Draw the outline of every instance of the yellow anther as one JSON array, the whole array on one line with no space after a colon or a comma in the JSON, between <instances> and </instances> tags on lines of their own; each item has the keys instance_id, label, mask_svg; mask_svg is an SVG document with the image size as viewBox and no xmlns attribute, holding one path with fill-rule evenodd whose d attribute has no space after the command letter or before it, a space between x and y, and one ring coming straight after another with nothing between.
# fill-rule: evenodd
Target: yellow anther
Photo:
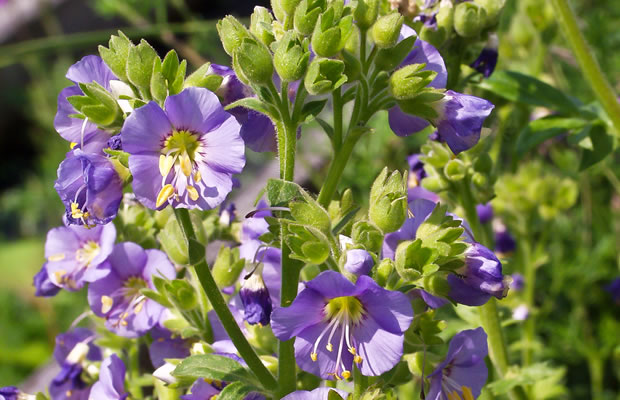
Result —
<instances>
[{"instance_id":1,"label":"yellow anther","mask_svg":"<svg viewBox=\"0 0 620 400\"><path fill-rule=\"evenodd\" d=\"M75 142L71 142L70 145L70 149L72 149L79 143Z\"/></svg>"},{"instance_id":2,"label":"yellow anther","mask_svg":"<svg viewBox=\"0 0 620 400\"><path fill-rule=\"evenodd\" d=\"M470 388L466 386L462 386L463 398L463 400L474 400L474 397L472 392Z\"/></svg>"},{"instance_id":3,"label":"yellow anther","mask_svg":"<svg viewBox=\"0 0 620 400\"><path fill-rule=\"evenodd\" d=\"M408 183L408 187L410 188L414 188L418 186L419 184L419 182L416 175L412 173L412 174L409 175Z\"/></svg>"},{"instance_id":4,"label":"yellow anther","mask_svg":"<svg viewBox=\"0 0 620 400\"><path fill-rule=\"evenodd\" d=\"M197 184L198 183L201 181L201 175L200 171L196 171L194 175L194 180Z\"/></svg>"},{"instance_id":5,"label":"yellow anther","mask_svg":"<svg viewBox=\"0 0 620 400\"><path fill-rule=\"evenodd\" d=\"M316 362L318 357L317 353L313 352L310 355L310 356L312 360L312 361Z\"/></svg>"},{"instance_id":6,"label":"yellow anther","mask_svg":"<svg viewBox=\"0 0 620 400\"><path fill-rule=\"evenodd\" d=\"M329 342L326 346L326 349L330 352L334 351L333 350L333 345L330 343Z\"/></svg>"},{"instance_id":7,"label":"yellow anther","mask_svg":"<svg viewBox=\"0 0 620 400\"><path fill-rule=\"evenodd\" d=\"M357 355L354 357L354 361L356 364L360 364L363 360L363 358L361 356Z\"/></svg>"},{"instance_id":8,"label":"yellow anther","mask_svg":"<svg viewBox=\"0 0 620 400\"><path fill-rule=\"evenodd\" d=\"M166 177L174 164L174 157L169 155L169 156L164 155L162 154L159 159L159 168L160 174L164 177Z\"/></svg>"},{"instance_id":9,"label":"yellow anther","mask_svg":"<svg viewBox=\"0 0 620 400\"><path fill-rule=\"evenodd\" d=\"M199 196L199 194L196 188L190 185L188 185L187 188L188 193L191 200L196 201L198 200Z\"/></svg>"},{"instance_id":10,"label":"yellow anther","mask_svg":"<svg viewBox=\"0 0 620 400\"><path fill-rule=\"evenodd\" d=\"M159 342L163 342L166 340L162 337L161 337L156 340Z\"/></svg>"},{"instance_id":11,"label":"yellow anther","mask_svg":"<svg viewBox=\"0 0 620 400\"><path fill-rule=\"evenodd\" d=\"M356 355L356 351L355 347L352 347L347 350L353 355Z\"/></svg>"},{"instance_id":12,"label":"yellow anther","mask_svg":"<svg viewBox=\"0 0 620 400\"><path fill-rule=\"evenodd\" d=\"M83 217L84 217L84 215L82 211L79 207L79 204L76 202L72 202L71 205L71 216L75 219L79 219Z\"/></svg>"},{"instance_id":13,"label":"yellow anther","mask_svg":"<svg viewBox=\"0 0 620 400\"><path fill-rule=\"evenodd\" d=\"M134 313L137 314L142 310L144 302L140 301L142 302L139 302L134 308Z\"/></svg>"},{"instance_id":14,"label":"yellow anther","mask_svg":"<svg viewBox=\"0 0 620 400\"><path fill-rule=\"evenodd\" d=\"M185 176L189 177L190 175L191 177L192 169L192 163L187 153L185 153L181 155L180 159L180 163L181 169Z\"/></svg>"},{"instance_id":15,"label":"yellow anther","mask_svg":"<svg viewBox=\"0 0 620 400\"><path fill-rule=\"evenodd\" d=\"M48 256L48 261L53 261L51 262L60 261L66 258L64 253L58 253L60 254L55 254L49 257Z\"/></svg>"},{"instance_id":16,"label":"yellow anther","mask_svg":"<svg viewBox=\"0 0 620 400\"><path fill-rule=\"evenodd\" d=\"M104 315L105 314L110 311L113 305L113 299L110 297L105 295L101 297L101 301L102 305L101 311Z\"/></svg>"},{"instance_id":17,"label":"yellow anther","mask_svg":"<svg viewBox=\"0 0 620 400\"><path fill-rule=\"evenodd\" d=\"M156 206L158 208L166 202L170 197L174 195L175 190L174 186L170 184L167 184L162 187L157 197Z\"/></svg>"},{"instance_id":18,"label":"yellow anther","mask_svg":"<svg viewBox=\"0 0 620 400\"><path fill-rule=\"evenodd\" d=\"M64 279L64 274L65 276L66 272L65 270L59 270L54 272L54 275L56 279L59 283L62 283Z\"/></svg>"},{"instance_id":19,"label":"yellow anther","mask_svg":"<svg viewBox=\"0 0 620 400\"><path fill-rule=\"evenodd\" d=\"M66 394L66 397L71 397L73 393L72 392L71 390L67 390L65 394Z\"/></svg>"},{"instance_id":20,"label":"yellow anther","mask_svg":"<svg viewBox=\"0 0 620 400\"><path fill-rule=\"evenodd\" d=\"M350 371L346 370L345 369L342 373L342 377L345 379L349 379L351 375Z\"/></svg>"},{"instance_id":21,"label":"yellow anther","mask_svg":"<svg viewBox=\"0 0 620 400\"><path fill-rule=\"evenodd\" d=\"M127 321L123 319L123 320L120 321L121 325L126 326L128 325L128 322Z\"/></svg>"}]
</instances>

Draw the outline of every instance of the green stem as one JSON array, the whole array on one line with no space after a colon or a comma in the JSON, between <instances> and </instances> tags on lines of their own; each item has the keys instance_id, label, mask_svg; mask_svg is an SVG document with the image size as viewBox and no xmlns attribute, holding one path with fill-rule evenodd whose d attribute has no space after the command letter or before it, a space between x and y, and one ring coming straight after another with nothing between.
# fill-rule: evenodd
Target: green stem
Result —
<instances>
[{"instance_id":1,"label":"green stem","mask_svg":"<svg viewBox=\"0 0 620 400\"><path fill-rule=\"evenodd\" d=\"M136 380L140 375L139 357L140 341L136 340L134 344L131 347L128 354L130 383L129 390L133 398L140 399L143 397L142 388L139 383L136 382Z\"/></svg>"},{"instance_id":2,"label":"green stem","mask_svg":"<svg viewBox=\"0 0 620 400\"><path fill-rule=\"evenodd\" d=\"M252 347L247 340L233 316L216 283L204 258L202 258L194 267L198 278L213 308L235 347L248 366L267 390L275 390L277 387L277 383L274 377L264 365ZM177 219L189 244L197 239L190 219L189 210L180 208L174 210Z\"/></svg>"},{"instance_id":3,"label":"green stem","mask_svg":"<svg viewBox=\"0 0 620 400\"><path fill-rule=\"evenodd\" d=\"M342 144L343 117L343 107L342 100L341 89L340 87L332 92L333 100L333 117L334 131L332 140L334 149L334 153L337 153L340 148Z\"/></svg>"},{"instance_id":4,"label":"green stem","mask_svg":"<svg viewBox=\"0 0 620 400\"><path fill-rule=\"evenodd\" d=\"M331 201L336 190L337 186L355 145L363 132L362 130L351 130L347 136L340 150L336 153L332 162L329 168L327 176L321 189L317 200L320 205L327 207Z\"/></svg>"},{"instance_id":5,"label":"green stem","mask_svg":"<svg viewBox=\"0 0 620 400\"><path fill-rule=\"evenodd\" d=\"M507 346L504 338L500 320L498 315L496 299L492 297L485 304L479 307L479 313L482 326L486 333L488 338L489 353L491 360L497 371L500 377L504 377L508 371L509 366ZM461 187L461 205L465 212L465 217L471 228L474 239L484 244L486 243L484 230L482 228L475 208L476 204L474 199L468 182ZM519 400L528 398L521 387L517 387L510 392L510 398Z\"/></svg>"},{"instance_id":6,"label":"green stem","mask_svg":"<svg viewBox=\"0 0 620 400\"><path fill-rule=\"evenodd\" d=\"M362 397L368 386L368 377L362 375L357 366L354 366L353 369L354 387L353 396L352 400L360 400Z\"/></svg>"},{"instance_id":7,"label":"green stem","mask_svg":"<svg viewBox=\"0 0 620 400\"><path fill-rule=\"evenodd\" d=\"M524 296L527 308L531 311L529 316L523 325L523 333L525 344L522 350L522 366L525 367L531 365L533 356L533 344L535 336L535 319L533 313L531 312L533 308L535 288L535 266L531 258L531 246L528 240L524 238L524 240L519 241L522 255L522 261L525 274L524 278L526 283ZM522 239L525 236L521 235Z\"/></svg>"},{"instance_id":8,"label":"green stem","mask_svg":"<svg viewBox=\"0 0 620 400\"><path fill-rule=\"evenodd\" d=\"M617 99L614 91L607 80L578 26L575 14L566 0L552 0L551 2L555 10L555 14L559 24L562 28L584 75L612 123L615 129L617 135L620 135L620 104Z\"/></svg>"}]
</instances>

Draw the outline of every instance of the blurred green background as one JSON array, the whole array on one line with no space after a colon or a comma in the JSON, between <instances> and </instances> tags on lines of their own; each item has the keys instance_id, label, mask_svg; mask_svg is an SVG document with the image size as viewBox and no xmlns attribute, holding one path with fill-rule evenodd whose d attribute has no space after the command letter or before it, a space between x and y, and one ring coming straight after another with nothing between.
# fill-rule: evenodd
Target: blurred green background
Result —
<instances>
[{"instance_id":1,"label":"blurred green background","mask_svg":"<svg viewBox=\"0 0 620 400\"><path fill-rule=\"evenodd\" d=\"M207 60L223 64L229 62L218 41L214 21L228 13L247 18L255 5L268 5L266 0L148 0L0 0L0 233L0 386L20 383L50 359L55 335L66 329L85 307L85 294L62 293L51 300L35 298L31 279L43 263L43 246L46 230L61 224L62 205L53 188L57 167L69 147L53 130L57 94L70 83L63 77L69 66L87 54L97 54L97 45L106 43L110 35L121 28L134 42L145 36L161 55L174 48L195 67ZM561 141L547 141L526 155L521 164L539 158L544 170L575 181L579 189L579 205L547 222L544 268L538 270L537 299L540 341L536 356L559 367L561 381L569 388L558 395L569 398L618 398L618 378L620 374L619 307L604 288L618 273L620 242L620 171L617 152L590 170L579 173L576 167L579 150ZM587 104L595 100L558 28L550 5L540 0L508 0L500 28L500 59L498 70L514 70L537 77ZM343 177L342 187L352 187L360 201L382 166L405 169L405 156L416 150L425 138L422 134L403 140L392 134L383 115L374 121L378 132L363 139ZM582 30L616 91L620 90L620 0L574 0ZM494 127L509 145L539 110L520 104L512 104L476 89L496 104ZM322 167L310 170L306 186L317 187L330 154L326 148L318 151ZM505 173L513 173L518 161L502 153L499 161ZM249 154L250 163L259 168L270 156ZM508 334L518 352L519 331L508 329Z\"/></svg>"}]
</instances>

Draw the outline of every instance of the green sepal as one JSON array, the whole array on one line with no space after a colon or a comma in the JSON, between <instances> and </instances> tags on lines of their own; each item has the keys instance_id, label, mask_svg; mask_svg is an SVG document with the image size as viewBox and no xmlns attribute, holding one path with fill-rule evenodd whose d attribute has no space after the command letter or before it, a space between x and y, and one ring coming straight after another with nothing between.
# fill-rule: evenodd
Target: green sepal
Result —
<instances>
[{"instance_id":1,"label":"green sepal","mask_svg":"<svg viewBox=\"0 0 620 400\"><path fill-rule=\"evenodd\" d=\"M130 82L139 89L143 95L146 93L150 93L150 84L153 71L155 59L159 59L155 50L146 40L142 39L138 45L130 47L127 57L127 77Z\"/></svg>"},{"instance_id":2,"label":"green sepal","mask_svg":"<svg viewBox=\"0 0 620 400\"><path fill-rule=\"evenodd\" d=\"M400 65L410 53L414 46L417 37L413 35L402 40L393 47L379 50L374 60L374 63L379 70L386 71L391 71Z\"/></svg>"},{"instance_id":3,"label":"green sepal","mask_svg":"<svg viewBox=\"0 0 620 400\"><path fill-rule=\"evenodd\" d=\"M98 48L100 56L110 69L120 80L127 81L127 61L130 48L135 47L129 39L120 29L117 36L112 35L109 41L108 48L100 45Z\"/></svg>"},{"instance_id":4,"label":"green sepal","mask_svg":"<svg viewBox=\"0 0 620 400\"><path fill-rule=\"evenodd\" d=\"M318 229L312 226L297 224L288 222L287 227L288 233L285 240L291 251L290 257L306 263L319 265L326 261L330 255L330 245L327 236Z\"/></svg>"}]
</instances>

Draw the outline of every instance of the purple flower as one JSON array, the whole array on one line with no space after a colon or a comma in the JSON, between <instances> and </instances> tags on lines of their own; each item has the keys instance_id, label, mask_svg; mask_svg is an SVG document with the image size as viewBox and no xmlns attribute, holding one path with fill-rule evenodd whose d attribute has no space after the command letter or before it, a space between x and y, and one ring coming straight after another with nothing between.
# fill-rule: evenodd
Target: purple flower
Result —
<instances>
[{"instance_id":1,"label":"purple flower","mask_svg":"<svg viewBox=\"0 0 620 400\"><path fill-rule=\"evenodd\" d=\"M91 308L96 315L105 318L105 324L108 329L120 336L129 337L138 337L145 333L158 323L163 317L165 308L158 303L142 295L140 290L144 288L154 289L153 279L155 275L169 279L174 279L176 274L175 268L162 251L153 249L145 250L135 243L129 242L124 242L115 245L112 253L108 259L111 271L108 275L90 284L88 291L88 299Z\"/></svg>"},{"instance_id":2,"label":"purple flower","mask_svg":"<svg viewBox=\"0 0 620 400\"><path fill-rule=\"evenodd\" d=\"M455 272L457 273L448 276L448 282L450 285L450 297L457 302L463 304L471 306L478 306L487 302L491 296L501 299L506 296L509 286L508 282L511 278L503 276L501 263L491 251L479 243L474 243L465 251L465 265Z\"/></svg>"},{"instance_id":3,"label":"purple flower","mask_svg":"<svg viewBox=\"0 0 620 400\"><path fill-rule=\"evenodd\" d=\"M123 149L130 154L129 167L133 177L133 188L138 200L151 209L163 209L168 203L177 208L198 208L203 210L212 209L221 203L232 189L232 175L241 172L245 164L243 141L239 135L240 126L232 115L224 111L216 95L206 89L192 87L184 90L178 95L169 96L165 102L165 112L155 101L135 110L126 120L121 131Z\"/></svg>"},{"instance_id":4,"label":"purple flower","mask_svg":"<svg viewBox=\"0 0 620 400\"><path fill-rule=\"evenodd\" d=\"M120 134L118 135L112 136L107 142L107 147L108 147L112 150L122 150L122 140Z\"/></svg>"},{"instance_id":5,"label":"purple flower","mask_svg":"<svg viewBox=\"0 0 620 400\"><path fill-rule=\"evenodd\" d=\"M183 400L203 400L215 398L219 395L220 391L225 387L227 383L218 381L213 381L205 378L201 378L196 380L190 389L190 391L187 395L179 396ZM264 396L258 393L253 392L245 396L242 400L265 400Z\"/></svg>"},{"instance_id":6,"label":"purple flower","mask_svg":"<svg viewBox=\"0 0 620 400\"><path fill-rule=\"evenodd\" d=\"M368 251L361 249L352 249L346 251L346 260L344 264L344 269L350 273L358 276L365 275L369 274L374 264L374 260Z\"/></svg>"},{"instance_id":7,"label":"purple flower","mask_svg":"<svg viewBox=\"0 0 620 400\"><path fill-rule=\"evenodd\" d=\"M236 107L228 111L237 119L241 127L240 134L247 146L253 151L260 152L277 151L276 132L273 124L267 116L258 112L242 107ZM209 73L216 74L223 77L222 83L216 93L221 100L223 105L225 106L243 98L249 97L253 96L252 90L238 79L232 68L215 64L210 64Z\"/></svg>"},{"instance_id":8,"label":"purple flower","mask_svg":"<svg viewBox=\"0 0 620 400\"><path fill-rule=\"evenodd\" d=\"M498 52L496 48L490 48L484 47L477 58L469 66L479 72L486 78L490 77L494 70L496 66L498 58Z\"/></svg>"},{"instance_id":9,"label":"purple flower","mask_svg":"<svg viewBox=\"0 0 620 400\"><path fill-rule=\"evenodd\" d=\"M428 307L432 309L436 309L441 307L449 303L449 301L440 297L435 296L421 289L415 289L408 292L408 295L413 298L419 297L425 302Z\"/></svg>"},{"instance_id":10,"label":"purple flower","mask_svg":"<svg viewBox=\"0 0 620 400\"><path fill-rule=\"evenodd\" d=\"M42 297L51 297L56 295L61 289L61 288L57 286L50 280L47 268L47 264L44 264L38 273L34 276L33 280L33 284L36 290L35 292L35 296Z\"/></svg>"},{"instance_id":11,"label":"purple flower","mask_svg":"<svg viewBox=\"0 0 620 400\"><path fill-rule=\"evenodd\" d=\"M488 353L487 336L482 328L461 331L453 337L450 343L447 356L428 377L431 381L429 393L425 396L427 400L443 400L453 398L473 399L478 397L487 379L488 371L484 360Z\"/></svg>"},{"instance_id":12,"label":"purple flower","mask_svg":"<svg viewBox=\"0 0 620 400\"><path fill-rule=\"evenodd\" d=\"M436 205L435 202L425 199L415 199L409 203L409 209L412 213L413 217L407 218L401 227L401 228L394 232L387 234L385 237L382 249L383 258L387 258L394 259L396 250L400 242L407 240L414 240L416 237L416 233L419 227L433 211Z\"/></svg>"},{"instance_id":13,"label":"purple flower","mask_svg":"<svg viewBox=\"0 0 620 400\"><path fill-rule=\"evenodd\" d=\"M610 284L606 286L606 290L612 295L612 297L616 303L620 303L620 278L615 278Z\"/></svg>"},{"instance_id":14,"label":"purple flower","mask_svg":"<svg viewBox=\"0 0 620 400\"><path fill-rule=\"evenodd\" d=\"M444 98L433 104L438 116L430 121L438 130L438 134L448 145L455 154L470 148L478 142L483 122L490 113L494 106L486 100L448 90L444 94ZM417 38L412 51L399 67L415 63L419 64L426 63L426 69L437 72L437 76L428 86L435 88L444 88L447 82L447 71L443 59L435 47ZM389 110L389 123L392 130L399 136L407 136L420 131L428 126L430 122L420 117L404 113L396 106ZM404 25L401 31L401 40L416 34L412 29Z\"/></svg>"},{"instance_id":15,"label":"purple flower","mask_svg":"<svg viewBox=\"0 0 620 400\"><path fill-rule=\"evenodd\" d=\"M476 205L476 210L480 223L483 224L487 223L492 220L493 216L493 208L491 204L489 203L485 203L487 204L480 204Z\"/></svg>"},{"instance_id":16,"label":"purple flower","mask_svg":"<svg viewBox=\"0 0 620 400\"><path fill-rule=\"evenodd\" d=\"M181 337L174 334L168 330L157 325L150 331L150 333L153 340L149 348L149 355L154 368L158 368L165 364L164 359L171 358L184 358L190 356L189 343Z\"/></svg>"},{"instance_id":17,"label":"purple flower","mask_svg":"<svg viewBox=\"0 0 620 400\"><path fill-rule=\"evenodd\" d=\"M407 296L402 293L389 291L379 287L369 276L361 276L354 285L340 274L334 271L325 271L308 283L288 308L275 308L272 317L272 329L276 337L283 341L295 338L295 354L297 362L301 369L319 376L324 379L334 379L349 378L354 361L363 375L377 376L393 368L401 358L403 350L404 333L413 319L413 312Z\"/></svg>"},{"instance_id":18,"label":"purple flower","mask_svg":"<svg viewBox=\"0 0 620 400\"><path fill-rule=\"evenodd\" d=\"M311 391L306 391L304 390L300 391L296 391L282 398L282 400L328 400L329 392L333 391L337 392L344 400L348 397L348 393L344 391L337 389L325 387L321 387L323 388L318 388Z\"/></svg>"},{"instance_id":19,"label":"purple flower","mask_svg":"<svg viewBox=\"0 0 620 400\"><path fill-rule=\"evenodd\" d=\"M93 344L94 333L88 329L79 327L71 331L57 336L54 352L54 357L61 367L60 371L52 381L50 385L49 390L52 400L78 399L88 400L91 388L82 378L83 368L83 364L86 360L91 361L101 361L102 358L100 349Z\"/></svg>"},{"instance_id":20,"label":"purple flower","mask_svg":"<svg viewBox=\"0 0 620 400\"><path fill-rule=\"evenodd\" d=\"M105 225L98 225L90 229L83 226L70 225L54 228L48 232L45 247L45 256L47 260L44 266L48 273L48 279L54 285L72 291L80 290L86 282L93 282L107 275L111 269L105 261L112 251L116 235L115 225L110 223Z\"/></svg>"},{"instance_id":21,"label":"purple flower","mask_svg":"<svg viewBox=\"0 0 620 400\"><path fill-rule=\"evenodd\" d=\"M18 397L21 393L17 387L13 386L8 386L6 387L1 387L0 390L0 400L18 400Z\"/></svg>"},{"instance_id":22,"label":"purple flower","mask_svg":"<svg viewBox=\"0 0 620 400\"><path fill-rule=\"evenodd\" d=\"M97 130L97 126L87 120L71 117L72 114L77 114L77 110L70 104L67 98L73 96L84 95L78 84L95 82L99 84L109 91L111 90L110 81L118 79L100 57L92 55L84 57L78 62L71 66L65 77L74 83L74 85L66 88L61 91L58 97L58 109L54 121L55 128L62 138L70 142L77 143L86 143L92 140L97 136L110 136L105 133Z\"/></svg>"},{"instance_id":23,"label":"purple flower","mask_svg":"<svg viewBox=\"0 0 620 400\"><path fill-rule=\"evenodd\" d=\"M525 279L523 275L519 273L515 273L511 275L512 281L510 284L510 289L517 291L522 291L525 286Z\"/></svg>"},{"instance_id":24,"label":"purple flower","mask_svg":"<svg viewBox=\"0 0 620 400\"><path fill-rule=\"evenodd\" d=\"M516 248L516 242L513 236L503 224L494 224L494 232L495 250L498 254L503 255L508 255L512 253Z\"/></svg>"},{"instance_id":25,"label":"purple flower","mask_svg":"<svg viewBox=\"0 0 620 400\"><path fill-rule=\"evenodd\" d=\"M443 99L439 100L434 106L439 116L433 120L433 124L437 127L439 135L448 145L453 152L457 154L472 147L478 142L483 123L495 106L488 101L474 96L458 93L448 89L444 94Z\"/></svg>"},{"instance_id":26,"label":"purple flower","mask_svg":"<svg viewBox=\"0 0 620 400\"><path fill-rule=\"evenodd\" d=\"M54 186L65 206L67 220L69 224L85 225L106 224L116 216L122 197L123 182L111 161L103 155L87 153L79 149L74 149L60 165L57 172L58 176Z\"/></svg>"},{"instance_id":27,"label":"purple flower","mask_svg":"<svg viewBox=\"0 0 620 400\"><path fill-rule=\"evenodd\" d=\"M90 398L95 399L118 400L125 400L129 395L125 389L125 377L126 369L122 360L114 354L113 354L102 362L98 381L93 385Z\"/></svg>"},{"instance_id":28,"label":"purple flower","mask_svg":"<svg viewBox=\"0 0 620 400\"><path fill-rule=\"evenodd\" d=\"M244 309L244 320L252 325L259 324L264 326L269 324L273 305L267 288L259 270L256 270L248 279L243 279L241 288L239 293Z\"/></svg>"}]
</instances>

